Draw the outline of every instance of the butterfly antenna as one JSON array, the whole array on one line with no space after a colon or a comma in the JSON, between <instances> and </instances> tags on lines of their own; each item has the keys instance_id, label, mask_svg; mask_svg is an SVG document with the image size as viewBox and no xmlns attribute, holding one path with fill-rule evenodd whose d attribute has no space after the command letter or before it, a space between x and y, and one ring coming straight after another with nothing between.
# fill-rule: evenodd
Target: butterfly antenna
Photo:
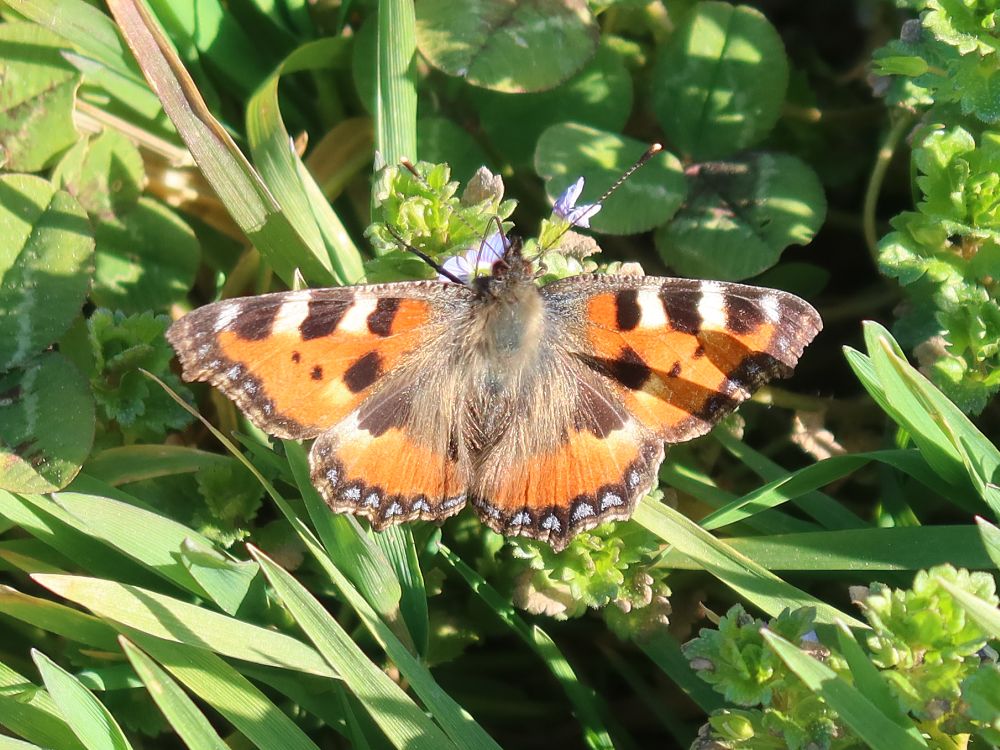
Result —
<instances>
[{"instance_id":1,"label":"butterfly antenna","mask_svg":"<svg viewBox=\"0 0 1000 750\"><path fill-rule=\"evenodd\" d=\"M403 239L389 224L385 224L386 229L401 246L418 257L426 263L439 274L453 282L464 285L467 283L449 271L442 266L425 253Z\"/></svg>"},{"instance_id":2,"label":"butterfly antenna","mask_svg":"<svg viewBox=\"0 0 1000 750\"><path fill-rule=\"evenodd\" d=\"M652 159L656 154L663 150L662 144L655 143L650 146L636 162L622 173L619 177L594 203L594 205L603 205L606 200L627 180L639 169ZM576 225L572 223L561 231L547 247L540 249L539 255L546 250L556 246L561 238Z\"/></svg>"}]
</instances>

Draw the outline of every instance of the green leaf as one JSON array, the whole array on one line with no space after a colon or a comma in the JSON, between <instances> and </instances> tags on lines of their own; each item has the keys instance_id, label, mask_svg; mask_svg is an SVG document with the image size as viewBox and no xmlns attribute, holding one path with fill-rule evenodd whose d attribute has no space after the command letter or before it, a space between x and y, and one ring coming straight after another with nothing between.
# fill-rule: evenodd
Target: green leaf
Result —
<instances>
[{"instance_id":1,"label":"green leaf","mask_svg":"<svg viewBox=\"0 0 1000 750\"><path fill-rule=\"evenodd\" d=\"M918 750L927 746L921 739L908 732L889 718L856 688L840 677L830 668L771 631L764 629L761 634L769 645L793 672L797 674L815 694L823 698L829 706L835 710L843 721L873 750Z\"/></svg>"},{"instance_id":2,"label":"green leaf","mask_svg":"<svg viewBox=\"0 0 1000 750\"><path fill-rule=\"evenodd\" d=\"M235 658L269 666L328 677L337 676L314 650L292 637L207 610L197 606L141 588L105 580L80 576L35 575L34 580L60 596L88 608L98 616L162 639L193 645Z\"/></svg>"},{"instance_id":3,"label":"green leaf","mask_svg":"<svg viewBox=\"0 0 1000 750\"><path fill-rule=\"evenodd\" d=\"M145 172L141 154L136 146L118 131L108 129L93 139L83 137L62 157L53 172L52 178L54 183L71 194L93 218L102 219L127 211L135 205L145 185Z\"/></svg>"},{"instance_id":4,"label":"green leaf","mask_svg":"<svg viewBox=\"0 0 1000 750\"><path fill-rule=\"evenodd\" d=\"M228 750L229 746L217 734L206 717L170 677L151 659L123 636L121 646L133 667L169 723L190 750Z\"/></svg>"},{"instance_id":5,"label":"green leaf","mask_svg":"<svg viewBox=\"0 0 1000 750\"><path fill-rule=\"evenodd\" d=\"M247 133L253 159L263 179L315 256L328 258L340 284L354 283L362 278L363 272L360 254L340 220L295 152L289 148L290 136L282 120L279 107L278 86L281 76L303 71L347 67L349 46L344 38L326 38L302 45L292 52L260 86L247 103ZM289 257L287 263L293 265L303 265L301 258Z\"/></svg>"},{"instance_id":6,"label":"green leaf","mask_svg":"<svg viewBox=\"0 0 1000 750\"><path fill-rule=\"evenodd\" d=\"M953 596L968 615L971 620L977 624L990 639L1000 639L1000 610L993 604L958 586L953 582L941 575L935 576L936 582Z\"/></svg>"},{"instance_id":7,"label":"green leaf","mask_svg":"<svg viewBox=\"0 0 1000 750\"><path fill-rule=\"evenodd\" d=\"M48 182L35 176L10 174L0 176L0 372L20 365L53 342L66 331L79 313L90 285L94 242L86 215L77 202L66 192L57 190Z\"/></svg>"},{"instance_id":8,"label":"green leaf","mask_svg":"<svg viewBox=\"0 0 1000 750\"><path fill-rule=\"evenodd\" d=\"M0 661L0 726L50 750L86 750L84 746L65 722L55 702L49 693Z\"/></svg>"},{"instance_id":9,"label":"green leaf","mask_svg":"<svg viewBox=\"0 0 1000 750\"><path fill-rule=\"evenodd\" d=\"M260 690L222 658L201 648L158 639L142 633L128 631L127 638L156 660L192 692L216 710L250 741L260 748L280 748L284 750L320 750L301 728Z\"/></svg>"},{"instance_id":10,"label":"green leaf","mask_svg":"<svg viewBox=\"0 0 1000 750\"><path fill-rule=\"evenodd\" d=\"M424 0L417 4L417 39L421 53L436 67L450 75L462 77L473 85L510 93L539 91L555 87L580 70L596 49L599 31L586 4L580 0L472 0L457 6L447 0Z\"/></svg>"},{"instance_id":11,"label":"green leaf","mask_svg":"<svg viewBox=\"0 0 1000 750\"><path fill-rule=\"evenodd\" d=\"M291 576L258 550L250 546L250 552L258 562L282 601L300 626L328 662L335 668L352 692L361 702L392 744L398 748L427 749L456 747L438 727L428 719L411 698L376 665L369 660L343 629L308 591Z\"/></svg>"},{"instance_id":12,"label":"green leaf","mask_svg":"<svg viewBox=\"0 0 1000 750\"><path fill-rule=\"evenodd\" d=\"M66 722L85 746L90 750L130 750L131 746L114 718L89 689L39 651L32 649L32 656L46 686Z\"/></svg>"},{"instance_id":13,"label":"green leaf","mask_svg":"<svg viewBox=\"0 0 1000 750\"><path fill-rule=\"evenodd\" d=\"M526 643L545 664L560 684L574 707L577 719L581 722L585 740L590 748L614 748L602 717L608 711L597 695L581 681L552 638L539 627L525 622L510 603L452 551L442 545L438 548L440 556L462 577L472 590L519 638Z\"/></svg>"},{"instance_id":14,"label":"green leaf","mask_svg":"<svg viewBox=\"0 0 1000 750\"><path fill-rule=\"evenodd\" d=\"M30 596L8 586L0 586L0 607L5 615L97 650L112 651L116 649L116 633L108 624L92 616L48 599Z\"/></svg>"},{"instance_id":15,"label":"green leaf","mask_svg":"<svg viewBox=\"0 0 1000 750\"><path fill-rule=\"evenodd\" d=\"M967 564L955 562L957 566L969 568L980 568L991 567L1000 569L1000 528L990 523L982 518L976 517L976 522L983 546L992 561L992 566Z\"/></svg>"},{"instance_id":16,"label":"green leaf","mask_svg":"<svg viewBox=\"0 0 1000 750\"><path fill-rule=\"evenodd\" d=\"M164 444L160 445L130 445L106 449L91 456L85 465L86 474L113 486L182 473L193 473L208 466L231 462L231 458L219 454L179 445Z\"/></svg>"},{"instance_id":17,"label":"green leaf","mask_svg":"<svg viewBox=\"0 0 1000 750\"><path fill-rule=\"evenodd\" d=\"M192 286L200 258L199 244L192 230L177 214L153 199L141 197L132 209L120 215L100 222L96 229L96 261L95 284L92 296L95 304L126 312L160 311L183 299Z\"/></svg>"},{"instance_id":18,"label":"green leaf","mask_svg":"<svg viewBox=\"0 0 1000 750\"><path fill-rule=\"evenodd\" d=\"M156 96L148 87L112 20L104 12L82 0L9 0L6 4L34 22L61 37L63 45L70 45L82 55L66 51L62 56L86 74L88 82L100 81L107 92L147 120L162 119L162 109ZM169 123L158 122L159 125L169 127Z\"/></svg>"},{"instance_id":19,"label":"green leaf","mask_svg":"<svg viewBox=\"0 0 1000 750\"><path fill-rule=\"evenodd\" d=\"M483 89L473 89L471 93L477 108L481 125L495 147L513 165L530 165L538 140L547 128L563 122L571 122L610 132L621 132L631 113L634 95L632 78L620 54L609 44L603 42L589 63L579 72L563 84L551 90L532 94L506 94ZM440 159L422 150L422 157L430 161L450 161L456 178L463 179L462 173L450 159Z\"/></svg>"},{"instance_id":20,"label":"green leaf","mask_svg":"<svg viewBox=\"0 0 1000 750\"><path fill-rule=\"evenodd\" d=\"M760 11L745 5L735 6L721 2L700 2L671 37L659 57L652 74L653 110L669 138L685 155L697 160L718 159L755 145L770 131L778 119L785 96L789 74L788 62L780 36Z\"/></svg>"},{"instance_id":21,"label":"green leaf","mask_svg":"<svg viewBox=\"0 0 1000 750\"><path fill-rule=\"evenodd\" d=\"M77 473L90 450L95 430L94 403L85 379L60 353L45 353L21 369L0 374L0 488L21 492L51 492L68 484Z\"/></svg>"},{"instance_id":22,"label":"green leaf","mask_svg":"<svg viewBox=\"0 0 1000 750\"><path fill-rule=\"evenodd\" d=\"M415 59L417 43L417 35L414 3L409 0L378 0L376 57L375 124L375 147L388 165L397 165L403 157L415 161L417 157L416 123L417 100Z\"/></svg>"},{"instance_id":23,"label":"green leaf","mask_svg":"<svg viewBox=\"0 0 1000 750\"><path fill-rule=\"evenodd\" d=\"M32 172L41 170L77 139L72 113L80 75L59 53L66 45L58 36L34 24L16 22L0 24L0 78L3 82L0 95L0 162L6 170Z\"/></svg>"},{"instance_id":24,"label":"green leaf","mask_svg":"<svg viewBox=\"0 0 1000 750\"><path fill-rule=\"evenodd\" d=\"M883 715L905 730L912 738L923 745L924 741L919 730L902 710L888 683L855 639L847 625L838 621L835 630L838 648L847 663L855 686L861 695L871 702Z\"/></svg>"},{"instance_id":25,"label":"green leaf","mask_svg":"<svg viewBox=\"0 0 1000 750\"><path fill-rule=\"evenodd\" d=\"M867 628L864 623L813 597L779 578L753 560L746 557L713 536L677 511L645 497L639 504L633 516L634 520L696 562L710 574L772 616L776 616L784 610L807 606L816 607L817 622L832 623L839 619L849 622L852 627Z\"/></svg>"},{"instance_id":26,"label":"green leaf","mask_svg":"<svg viewBox=\"0 0 1000 750\"><path fill-rule=\"evenodd\" d=\"M826 213L826 201L822 186L812 168L793 156L759 151L739 159L701 164L688 171L691 196L671 222L661 227L656 235L657 247L664 262L680 275L728 280L742 280L759 274L775 265L787 246L808 244L823 223Z\"/></svg>"},{"instance_id":27,"label":"green leaf","mask_svg":"<svg viewBox=\"0 0 1000 750\"><path fill-rule=\"evenodd\" d=\"M335 281L328 258L314 255L224 128L211 113L168 42L143 4L137 0L109 0L108 5L145 75L159 93L163 106L200 168L202 173L234 220L286 284L294 285L296 268L312 283L326 287ZM295 257L299 262L298 267L288 261Z\"/></svg>"},{"instance_id":28,"label":"green leaf","mask_svg":"<svg viewBox=\"0 0 1000 750\"><path fill-rule=\"evenodd\" d=\"M582 175L585 179L585 187L577 203L581 205L594 201L606 190L645 152L649 145L634 139L572 123L565 123L549 127L539 138L535 156L535 170L546 182L546 192L552 202ZM688 194L679 159L664 150L655 156L641 169L629 178L605 203L602 209L590 222L595 232L613 234L631 234L647 231L671 218Z\"/></svg>"}]
</instances>

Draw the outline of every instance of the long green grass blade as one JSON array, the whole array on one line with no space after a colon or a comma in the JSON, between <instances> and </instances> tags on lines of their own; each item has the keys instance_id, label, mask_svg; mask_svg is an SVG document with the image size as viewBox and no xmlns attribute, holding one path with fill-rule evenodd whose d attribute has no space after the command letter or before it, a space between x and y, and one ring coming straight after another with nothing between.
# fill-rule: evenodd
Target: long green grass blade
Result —
<instances>
[{"instance_id":1,"label":"long green grass blade","mask_svg":"<svg viewBox=\"0 0 1000 750\"><path fill-rule=\"evenodd\" d=\"M335 668L351 691L358 698L394 747L430 750L456 747L397 684L390 679L379 667L368 659L339 624L302 585L257 549L250 547L251 555L257 560L277 594L300 626L329 664Z\"/></svg>"},{"instance_id":2,"label":"long green grass blade","mask_svg":"<svg viewBox=\"0 0 1000 750\"><path fill-rule=\"evenodd\" d=\"M161 30L140 0L108 0L108 6L150 85L157 91L164 108L208 181L237 224L287 285L292 286L297 268L316 285L330 285L335 281L328 257L315 255L298 233L275 199L225 130L209 111L203 99ZM298 266L289 262L291 257L297 258Z\"/></svg>"},{"instance_id":3,"label":"long green grass blade","mask_svg":"<svg viewBox=\"0 0 1000 750\"><path fill-rule=\"evenodd\" d=\"M278 748L282 750L320 750L317 746L294 721L248 680L219 656L203 649L162 640L141 633L128 631L127 638L167 669L173 677L217 711L251 742L263 750Z\"/></svg>"},{"instance_id":4,"label":"long green grass blade","mask_svg":"<svg viewBox=\"0 0 1000 750\"><path fill-rule=\"evenodd\" d=\"M0 726L17 735L50 750L84 750L85 746L79 740L63 719L59 709L51 695L5 664L0 661Z\"/></svg>"},{"instance_id":5,"label":"long green grass blade","mask_svg":"<svg viewBox=\"0 0 1000 750\"><path fill-rule=\"evenodd\" d=\"M194 411L161 381L146 372L146 375L159 384L176 402L189 410L233 456L242 462L253 473L324 571L338 588L345 599L354 609L362 622L409 683L414 691L455 744L466 750L495 750L499 747L475 720L439 686L425 665L418 661L388 626L380 618L325 552L318 539L267 479L236 448L231 441L210 423Z\"/></svg>"},{"instance_id":6,"label":"long green grass blade","mask_svg":"<svg viewBox=\"0 0 1000 750\"><path fill-rule=\"evenodd\" d=\"M376 80L376 146L387 164L398 164L403 157L416 161L416 121L417 95L415 82L414 59L416 48L416 24L413 0L379 0L378 9L377 71Z\"/></svg>"},{"instance_id":7,"label":"long green grass blade","mask_svg":"<svg viewBox=\"0 0 1000 750\"><path fill-rule=\"evenodd\" d=\"M813 597L779 578L753 560L739 553L675 510L645 498L638 506L634 515L636 521L687 556L732 589L772 616L777 616L783 609L810 606L816 607L818 622L833 623L839 618L850 623L852 627L867 629L866 624Z\"/></svg>"},{"instance_id":8,"label":"long green grass blade","mask_svg":"<svg viewBox=\"0 0 1000 750\"><path fill-rule=\"evenodd\" d=\"M899 702L878 670L857 642L848 627L843 623L838 623L835 629L838 649L847 662L855 687L866 698L886 717L892 720L918 742L925 744L920 732L909 717L901 710Z\"/></svg>"},{"instance_id":9,"label":"long green grass blade","mask_svg":"<svg viewBox=\"0 0 1000 750\"><path fill-rule=\"evenodd\" d=\"M615 747L602 719L602 715L606 710L598 696L578 678L571 666L552 639L540 628L526 623L508 602L477 573L447 547L439 545L439 554L465 581L476 595L516 634L531 648L546 665L561 685L573 706L576 718L581 722L585 740L588 746L596 750Z\"/></svg>"},{"instance_id":10,"label":"long green grass blade","mask_svg":"<svg viewBox=\"0 0 1000 750\"><path fill-rule=\"evenodd\" d=\"M228 656L264 665L328 677L336 676L320 655L307 645L290 636L233 618L148 590L111 581L80 576L36 575L34 580L63 598L85 607L101 617L159 638L192 645Z\"/></svg>"},{"instance_id":11,"label":"long green grass blade","mask_svg":"<svg viewBox=\"0 0 1000 750\"><path fill-rule=\"evenodd\" d=\"M39 651L32 649L32 656L46 686L64 719L83 744L90 750L131 750L131 746L117 722L111 714L89 689Z\"/></svg>"},{"instance_id":12,"label":"long green grass blade","mask_svg":"<svg viewBox=\"0 0 1000 750\"><path fill-rule=\"evenodd\" d=\"M229 747L215 731L206 717L172 679L151 659L123 636L119 642L130 663L170 725L177 733L190 750L229 750Z\"/></svg>"},{"instance_id":13,"label":"long green grass blade","mask_svg":"<svg viewBox=\"0 0 1000 750\"><path fill-rule=\"evenodd\" d=\"M926 526L877 528L752 537L726 538L725 544L769 570L838 571L920 570L949 562L957 567L983 569L1000 567L1000 559L992 559L980 533L972 526ZM661 558L664 565L684 569L698 569L698 565L673 548Z\"/></svg>"},{"instance_id":14,"label":"long green grass blade","mask_svg":"<svg viewBox=\"0 0 1000 750\"><path fill-rule=\"evenodd\" d=\"M320 70L345 67L350 61L348 39L331 37L308 43L293 51L255 92L247 104L247 133L254 162L286 214L316 256L325 254L329 259L338 284L357 283L364 275L360 254L343 225L296 153L289 148L290 136L283 123L279 109L278 84L282 75L308 70ZM298 258L288 258L288 264L301 265Z\"/></svg>"},{"instance_id":15,"label":"long green grass blade","mask_svg":"<svg viewBox=\"0 0 1000 750\"><path fill-rule=\"evenodd\" d=\"M6 585L0 585L0 610L5 615L92 648L114 652L117 648L115 631L106 623L95 617L50 600L28 595Z\"/></svg>"},{"instance_id":16,"label":"long green grass blade","mask_svg":"<svg viewBox=\"0 0 1000 750\"><path fill-rule=\"evenodd\" d=\"M842 720L873 750L918 750L927 746L886 716L883 712L857 689L838 676L831 669L776 634L765 629L761 632L765 640L791 670L800 677L813 692L823 698L839 715Z\"/></svg>"}]
</instances>

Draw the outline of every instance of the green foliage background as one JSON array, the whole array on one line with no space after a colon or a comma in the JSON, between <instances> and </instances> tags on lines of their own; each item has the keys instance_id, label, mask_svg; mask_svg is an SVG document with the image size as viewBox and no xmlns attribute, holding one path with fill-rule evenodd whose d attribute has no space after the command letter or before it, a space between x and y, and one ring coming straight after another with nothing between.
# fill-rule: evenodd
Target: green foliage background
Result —
<instances>
[{"instance_id":1,"label":"green foliage background","mask_svg":"<svg viewBox=\"0 0 1000 750\"><path fill-rule=\"evenodd\" d=\"M3 0L0 32L0 748L493 748L497 747L974 748L1000 745L1000 612L993 573L1000 563L1000 459L996 394L1000 387L1000 235L1000 73L996 8L979 0L858 0L846 3L532 0L198 0ZM264 436L217 393L181 382L163 334L173 317L216 299L290 288L434 276L430 267L399 249L397 235L439 261L476 246L496 217L545 252L546 280L583 272L628 270L755 283L793 291L816 304L826 324L790 382L772 385L707 437L670 450L657 487L628 521L583 533L562 554L530 541L501 539L465 513L439 528L424 524L374 534L353 518L331 515L310 483L304 446ZM654 141L665 148L607 200L588 234L549 250L566 225L551 203L582 175L584 204L593 201Z\"/></svg>"}]
</instances>

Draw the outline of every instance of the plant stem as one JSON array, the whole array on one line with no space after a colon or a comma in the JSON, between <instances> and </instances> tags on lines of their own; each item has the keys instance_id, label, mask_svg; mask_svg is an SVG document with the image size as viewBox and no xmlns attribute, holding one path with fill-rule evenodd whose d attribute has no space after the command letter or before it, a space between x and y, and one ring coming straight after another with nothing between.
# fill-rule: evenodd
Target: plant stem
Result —
<instances>
[{"instance_id":1,"label":"plant stem","mask_svg":"<svg viewBox=\"0 0 1000 750\"><path fill-rule=\"evenodd\" d=\"M863 229L866 244L876 266L878 265L877 248L878 237L876 226L876 211L878 200L885 175L900 141L916 117L910 113L904 113L898 117L887 133L879 149L869 180L864 199L862 219Z\"/></svg>"}]
</instances>

